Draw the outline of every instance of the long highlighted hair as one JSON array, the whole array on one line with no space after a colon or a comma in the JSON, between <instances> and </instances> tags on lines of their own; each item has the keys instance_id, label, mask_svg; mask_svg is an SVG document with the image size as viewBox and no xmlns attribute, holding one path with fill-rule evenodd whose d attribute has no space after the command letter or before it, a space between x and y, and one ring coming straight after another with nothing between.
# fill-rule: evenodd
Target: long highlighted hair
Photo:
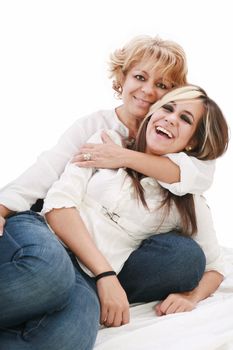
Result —
<instances>
[{"instance_id":1,"label":"long highlighted hair","mask_svg":"<svg viewBox=\"0 0 233 350\"><path fill-rule=\"evenodd\" d=\"M224 154L228 146L229 139L228 126L224 116L220 108L213 100L209 98L205 91L199 87L194 85L186 85L186 86L173 89L165 95L153 105L142 123L139 129L134 147L134 151L145 152L146 148L146 132L148 123L152 114L167 103L178 101L193 100L200 100L203 104L204 108L204 112L198 123L192 139L194 142L194 146L191 151L182 150L184 152L201 160L212 160L217 158ZM163 196L162 206L166 209L166 213L169 213L172 203L175 203L181 219L181 224L180 233L187 235L193 235L197 230L197 226L194 201L192 194L187 194L183 196L176 196L169 191L161 187L161 189ZM135 190L138 197L141 201L143 205L147 207L146 201L144 195L144 190L140 181L144 175L127 167L126 171L132 179Z\"/></svg>"}]
</instances>

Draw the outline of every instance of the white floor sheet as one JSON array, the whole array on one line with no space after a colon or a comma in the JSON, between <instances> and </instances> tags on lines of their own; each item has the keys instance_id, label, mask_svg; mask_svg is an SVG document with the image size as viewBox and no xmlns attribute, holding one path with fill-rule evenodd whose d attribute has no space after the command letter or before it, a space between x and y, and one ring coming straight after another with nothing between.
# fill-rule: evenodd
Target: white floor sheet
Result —
<instances>
[{"instance_id":1,"label":"white floor sheet","mask_svg":"<svg viewBox=\"0 0 233 350\"><path fill-rule=\"evenodd\" d=\"M199 303L195 310L190 312L182 313L159 317L155 315L154 308L155 302L135 306L131 306L131 320L129 324L118 328L104 328L99 331L94 350L195 350L233 350L233 249L225 248L226 256L226 262L228 274L218 290L214 295Z\"/></svg>"}]
</instances>

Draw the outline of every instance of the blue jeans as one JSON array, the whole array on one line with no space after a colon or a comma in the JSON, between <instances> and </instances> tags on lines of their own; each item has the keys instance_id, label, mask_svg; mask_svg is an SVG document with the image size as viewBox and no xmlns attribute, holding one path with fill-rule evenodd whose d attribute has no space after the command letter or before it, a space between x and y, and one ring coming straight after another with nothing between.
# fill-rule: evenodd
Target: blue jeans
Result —
<instances>
[{"instance_id":1,"label":"blue jeans","mask_svg":"<svg viewBox=\"0 0 233 350\"><path fill-rule=\"evenodd\" d=\"M48 228L42 217L32 212L25 212L16 215L8 219L4 230L4 234L0 241L0 350L7 350L82 350L92 349L96 338L100 310L95 285L92 279L83 272L77 263L72 253L66 250ZM205 266L205 259L204 254L200 248L192 239L183 237L173 232L165 234L155 235L144 241L140 247L130 255L118 277L128 296L129 302L137 302L163 299L170 293L190 290L196 287L203 274Z\"/></svg>"},{"instance_id":2,"label":"blue jeans","mask_svg":"<svg viewBox=\"0 0 233 350\"><path fill-rule=\"evenodd\" d=\"M141 246L133 252L125 263L118 277L127 294L130 303L143 302L147 302L165 299L171 293L190 291L194 289L198 284L203 275L205 269L206 263L205 255L200 247L192 238L182 236L173 231L168 233L157 234L142 242Z\"/></svg>"},{"instance_id":3,"label":"blue jeans","mask_svg":"<svg viewBox=\"0 0 233 350\"><path fill-rule=\"evenodd\" d=\"M0 239L0 350L7 350L88 350L93 348L99 325L99 316L100 312L99 303L94 284L91 278L82 272L71 253L69 254L52 232L48 228L42 217L32 212L24 212L16 215L8 219L4 231L4 235Z\"/></svg>"}]
</instances>

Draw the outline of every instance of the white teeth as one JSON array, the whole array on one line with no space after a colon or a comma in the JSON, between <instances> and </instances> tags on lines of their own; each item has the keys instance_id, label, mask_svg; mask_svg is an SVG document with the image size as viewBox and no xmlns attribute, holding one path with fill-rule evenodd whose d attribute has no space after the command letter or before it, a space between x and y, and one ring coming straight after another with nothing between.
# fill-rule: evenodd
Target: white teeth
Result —
<instances>
[{"instance_id":1,"label":"white teeth","mask_svg":"<svg viewBox=\"0 0 233 350\"><path fill-rule=\"evenodd\" d=\"M167 130L160 126L156 127L156 130L159 131L160 131L164 133L170 138L172 138L172 134Z\"/></svg>"}]
</instances>

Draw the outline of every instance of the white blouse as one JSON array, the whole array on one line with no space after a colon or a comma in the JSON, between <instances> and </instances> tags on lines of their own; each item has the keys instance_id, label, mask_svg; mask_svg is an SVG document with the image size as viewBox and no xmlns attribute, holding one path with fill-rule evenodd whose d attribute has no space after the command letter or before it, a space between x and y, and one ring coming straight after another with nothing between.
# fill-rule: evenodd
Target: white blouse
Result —
<instances>
[{"instance_id":1,"label":"white blouse","mask_svg":"<svg viewBox=\"0 0 233 350\"><path fill-rule=\"evenodd\" d=\"M102 110L79 119L65 132L54 147L44 152L38 157L37 161L20 176L0 190L0 203L14 211L21 211L28 210L35 201L39 198L44 198L52 184L59 179L67 163L79 150L82 145L95 133L101 129L111 129L117 131L123 139L128 137L128 130L117 117L115 110ZM175 163L179 165L181 174L181 182L171 184L159 183L177 195L182 195L186 193L193 193L200 194L209 188L212 183L215 165L215 161L200 161L183 153L168 155Z\"/></svg>"},{"instance_id":2,"label":"white blouse","mask_svg":"<svg viewBox=\"0 0 233 350\"><path fill-rule=\"evenodd\" d=\"M149 210L143 206L141 202L137 199L131 179L124 169L115 170L107 169L98 169L100 170L80 168L69 162L60 178L51 188L46 196L42 213L44 214L54 208L71 207L77 208L89 232L93 238L96 245L109 262L115 271L118 273L132 251L138 247L143 239L147 238L153 234L166 232L180 227L180 217L174 204L171 209L169 215L165 216L164 208L160 208L162 198L160 186L156 180L152 178L146 177L141 180L142 185L144 189L145 197ZM217 241L210 212L202 196L196 195L195 201L198 231L194 238L202 248L206 256L207 262L206 270L217 270L224 275L223 264L220 248ZM108 133L116 143L121 144L121 138L117 132L113 131L109 131ZM101 143L100 133L97 133L88 142ZM91 272L85 266L81 265L86 272L92 276Z\"/></svg>"}]
</instances>

